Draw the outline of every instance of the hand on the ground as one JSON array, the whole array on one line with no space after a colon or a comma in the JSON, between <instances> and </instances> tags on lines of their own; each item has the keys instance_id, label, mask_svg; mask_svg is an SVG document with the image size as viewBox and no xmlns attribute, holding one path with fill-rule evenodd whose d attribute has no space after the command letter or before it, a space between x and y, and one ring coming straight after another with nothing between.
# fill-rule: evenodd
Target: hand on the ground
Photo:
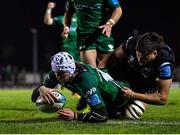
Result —
<instances>
[{"instance_id":1,"label":"hand on the ground","mask_svg":"<svg viewBox=\"0 0 180 135\"><path fill-rule=\"evenodd\" d=\"M74 117L75 113L70 109L68 109L62 108L64 109L60 109L58 112L59 116L60 119L67 120L73 120L75 116Z\"/></svg>"}]
</instances>

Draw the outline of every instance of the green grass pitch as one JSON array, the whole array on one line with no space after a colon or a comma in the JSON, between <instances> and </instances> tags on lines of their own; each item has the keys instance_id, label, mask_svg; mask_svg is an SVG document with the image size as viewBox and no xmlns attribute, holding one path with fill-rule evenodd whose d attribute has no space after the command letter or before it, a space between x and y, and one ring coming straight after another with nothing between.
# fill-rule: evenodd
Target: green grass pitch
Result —
<instances>
[{"instance_id":1,"label":"green grass pitch","mask_svg":"<svg viewBox=\"0 0 180 135\"><path fill-rule=\"evenodd\" d=\"M68 121L58 120L56 113L49 114L40 112L36 107L30 100L32 90L6 90L2 89L0 92L0 134L180 134L180 89L171 89L168 103L164 106L160 106L150 105L148 109L145 112L143 116L140 120L109 120L105 123L89 123L74 121ZM72 97L71 93L67 90L63 90L62 92L67 98L67 103L65 107L69 107L73 109L77 101L77 97Z\"/></svg>"}]
</instances>

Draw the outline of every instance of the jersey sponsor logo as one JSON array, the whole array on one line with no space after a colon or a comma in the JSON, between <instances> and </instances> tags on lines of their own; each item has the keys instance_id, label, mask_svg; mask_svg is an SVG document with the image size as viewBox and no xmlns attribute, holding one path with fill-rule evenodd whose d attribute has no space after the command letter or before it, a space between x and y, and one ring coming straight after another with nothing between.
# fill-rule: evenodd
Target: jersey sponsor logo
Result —
<instances>
[{"instance_id":1,"label":"jersey sponsor logo","mask_svg":"<svg viewBox=\"0 0 180 135\"><path fill-rule=\"evenodd\" d=\"M97 94L93 94L95 95L91 95L89 98L89 101L92 106L95 106L101 103L101 101L98 95Z\"/></svg>"},{"instance_id":2,"label":"jersey sponsor logo","mask_svg":"<svg viewBox=\"0 0 180 135\"><path fill-rule=\"evenodd\" d=\"M102 4L98 3L94 5L96 6L95 7L100 9L102 6Z\"/></svg>"},{"instance_id":3,"label":"jersey sponsor logo","mask_svg":"<svg viewBox=\"0 0 180 135\"><path fill-rule=\"evenodd\" d=\"M114 50L114 46L111 44L109 44L108 47L109 48L108 51L113 51Z\"/></svg>"},{"instance_id":4,"label":"jersey sponsor logo","mask_svg":"<svg viewBox=\"0 0 180 135\"><path fill-rule=\"evenodd\" d=\"M87 9L101 9L102 8L102 4L100 3L96 3L98 4L88 4L90 5L84 4L75 4L75 8L78 10ZM118 0L114 0L116 1Z\"/></svg>"},{"instance_id":5,"label":"jersey sponsor logo","mask_svg":"<svg viewBox=\"0 0 180 135\"><path fill-rule=\"evenodd\" d=\"M172 74L170 65L167 65L160 68L160 77L163 78L168 78L172 76L171 72Z\"/></svg>"},{"instance_id":6,"label":"jersey sponsor logo","mask_svg":"<svg viewBox=\"0 0 180 135\"><path fill-rule=\"evenodd\" d=\"M92 88L88 91L87 91L85 96L88 97L95 93L96 92L96 88L94 87Z\"/></svg>"},{"instance_id":7,"label":"jersey sponsor logo","mask_svg":"<svg viewBox=\"0 0 180 135\"><path fill-rule=\"evenodd\" d=\"M79 50L85 49L86 47L87 46L83 45L79 47Z\"/></svg>"}]
</instances>

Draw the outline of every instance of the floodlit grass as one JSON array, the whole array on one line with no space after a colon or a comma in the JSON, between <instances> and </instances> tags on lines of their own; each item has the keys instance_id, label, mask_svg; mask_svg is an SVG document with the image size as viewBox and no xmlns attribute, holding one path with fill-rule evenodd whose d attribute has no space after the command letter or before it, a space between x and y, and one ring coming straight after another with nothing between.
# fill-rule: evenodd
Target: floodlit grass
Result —
<instances>
[{"instance_id":1,"label":"floodlit grass","mask_svg":"<svg viewBox=\"0 0 180 135\"><path fill-rule=\"evenodd\" d=\"M164 106L160 106L150 105L143 115L142 119L134 121L130 120L110 120L106 123L89 123L74 121L66 121L58 120L56 113L49 114L47 113L43 113L37 110L35 105L31 101L31 90L6 90L2 89L4 90L0 90L0 134L73 134L133 134L180 134L180 90L174 90L176 89L171 90L168 103ZM66 107L69 107L73 109L77 101L77 97L72 97L71 92L66 90L61 91L67 98L67 102Z\"/></svg>"}]
</instances>

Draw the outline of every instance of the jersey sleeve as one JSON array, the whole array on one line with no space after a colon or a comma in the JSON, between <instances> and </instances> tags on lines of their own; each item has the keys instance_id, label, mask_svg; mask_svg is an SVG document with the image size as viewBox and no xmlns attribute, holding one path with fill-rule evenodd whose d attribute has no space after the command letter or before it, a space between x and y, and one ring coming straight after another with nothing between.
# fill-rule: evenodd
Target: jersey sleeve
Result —
<instances>
[{"instance_id":1,"label":"jersey sleeve","mask_svg":"<svg viewBox=\"0 0 180 135\"><path fill-rule=\"evenodd\" d=\"M53 17L53 24L56 25L63 25L63 16L55 16L57 17Z\"/></svg>"},{"instance_id":2,"label":"jersey sleeve","mask_svg":"<svg viewBox=\"0 0 180 135\"><path fill-rule=\"evenodd\" d=\"M111 8L115 8L120 7L120 4L118 0L107 0L108 3Z\"/></svg>"},{"instance_id":3,"label":"jersey sleeve","mask_svg":"<svg viewBox=\"0 0 180 135\"><path fill-rule=\"evenodd\" d=\"M55 73L51 70L48 74L44 81L43 80L43 85L49 88L53 88L58 84L58 80L56 78Z\"/></svg>"},{"instance_id":4,"label":"jersey sleeve","mask_svg":"<svg viewBox=\"0 0 180 135\"><path fill-rule=\"evenodd\" d=\"M82 90L82 95L86 98L87 102L90 106L91 108L98 109L105 106L104 102L101 96L99 86L98 88L99 83L98 85L98 79L96 77L98 76L96 76L91 73L85 72L87 73L83 73L81 82L80 83Z\"/></svg>"},{"instance_id":5,"label":"jersey sleeve","mask_svg":"<svg viewBox=\"0 0 180 135\"><path fill-rule=\"evenodd\" d=\"M129 40L127 40L121 44L123 50L126 54L130 54L134 49L136 45L136 41L135 37L132 36L127 39Z\"/></svg>"},{"instance_id":6,"label":"jersey sleeve","mask_svg":"<svg viewBox=\"0 0 180 135\"><path fill-rule=\"evenodd\" d=\"M88 113L77 113L78 117L79 122L80 121L93 122L106 122L108 118L108 114L106 109L104 108L106 107L96 110L92 110Z\"/></svg>"},{"instance_id":7,"label":"jersey sleeve","mask_svg":"<svg viewBox=\"0 0 180 135\"><path fill-rule=\"evenodd\" d=\"M95 122L100 122L107 121L107 116L108 118L106 107L105 109L105 104L101 96L100 91L98 87L98 83L95 76L93 76L93 74L88 73L84 73L82 76L83 80L82 78L81 85L80 83L82 89L81 94L85 97L87 102L91 109L92 110L88 113L82 114L83 113L78 113L78 120L82 121Z\"/></svg>"},{"instance_id":8,"label":"jersey sleeve","mask_svg":"<svg viewBox=\"0 0 180 135\"><path fill-rule=\"evenodd\" d=\"M163 63L158 69L159 75L157 76L161 79L165 79L163 80L167 79L171 79L173 74L173 67L171 63L167 62Z\"/></svg>"}]
</instances>

